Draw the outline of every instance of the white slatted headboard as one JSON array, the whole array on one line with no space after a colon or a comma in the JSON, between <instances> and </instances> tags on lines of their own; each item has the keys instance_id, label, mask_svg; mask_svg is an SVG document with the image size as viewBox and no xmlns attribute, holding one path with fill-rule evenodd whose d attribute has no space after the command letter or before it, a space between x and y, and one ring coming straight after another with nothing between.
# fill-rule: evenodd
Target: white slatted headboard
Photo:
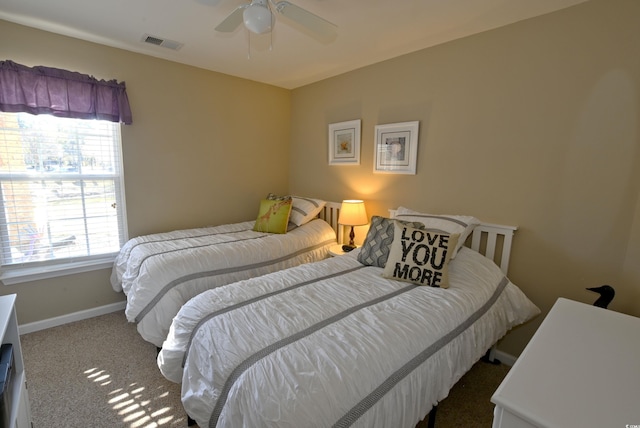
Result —
<instances>
[{"instance_id":1,"label":"white slatted headboard","mask_svg":"<svg viewBox=\"0 0 640 428\"><path fill-rule=\"evenodd\" d=\"M508 271L513 235L517 228L513 226L499 225L487 223L482 223L475 228L472 234L471 239L470 248L481 253L495 262L506 275Z\"/></svg>"},{"instance_id":2,"label":"white slatted headboard","mask_svg":"<svg viewBox=\"0 0 640 428\"><path fill-rule=\"evenodd\" d=\"M327 202L323 210L319 213L318 217L324 220L331 225L332 228L336 231L337 237L337 242L342 244L343 240L343 227L338 224L339 213L341 206L341 202Z\"/></svg>"},{"instance_id":3,"label":"white slatted headboard","mask_svg":"<svg viewBox=\"0 0 640 428\"><path fill-rule=\"evenodd\" d=\"M513 235L518 228L514 226L492 224L490 223L480 223L474 230L470 238L465 245L494 261L506 275L508 271ZM389 210L391 218L395 217L396 210Z\"/></svg>"}]
</instances>

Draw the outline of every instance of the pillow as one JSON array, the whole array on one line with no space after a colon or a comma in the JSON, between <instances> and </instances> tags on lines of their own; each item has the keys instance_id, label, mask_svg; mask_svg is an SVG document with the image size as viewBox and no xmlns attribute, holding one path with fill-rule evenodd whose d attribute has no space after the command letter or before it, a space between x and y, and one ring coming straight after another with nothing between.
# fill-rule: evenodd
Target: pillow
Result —
<instances>
[{"instance_id":1,"label":"pillow","mask_svg":"<svg viewBox=\"0 0 640 428\"><path fill-rule=\"evenodd\" d=\"M424 228L423 224L419 222L406 222L398 220L394 220L379 216L372 216L370 226L365 239L358 254L357 259L360 263L369 266L385 267L389 254L390 247L394 239L394 226L395 222L408 225L415 228Z\"/></svg>"},{"instance_id":2,"label":"pillow","mask_svg":"<svg viewBox=\"0 0 640 428\"><path fill-rule=\"evenodd\" d=\"M269 193L266 198L268 200L290 200L291 198L291 196L287 195L283 196L279 196L273 193Z\"/></svg>"},{"instance_id":3,"label":"pillow","mask_svg":"<svg viewBox=\"0 0 640 428\"><path fill-rule=\"evenodd\" d=\"M305 198L297 196L292 196L293 204L291 215L291 222L298 226L300 226L308 222L316 217L326 204L326 201L317 199Z\"/></svg>"},{"instance_id":4,"label":"pillow","mask_svg":"<svg viewBox=\"0 0 640 428\"><path fill-rule=\"evenodd\" d=\"M448 288L448 267L452 252L458 241L460 234L452 234L426 229L420 229L396 223L394 227L394 238L386 266L383 271L382 277L409 282L419 285L425 285L443 288Z\"/></svg>"},{"instance_id":5,"label":"pillow","mask_svg":"<svg viewBox=\"0 0 640 428\"><path fill-rule=\"evenodd\" d=\"M439 230L451 234L459 234L460 236L451 256L451 259L455 258L459 250L464 244L475 227L480 224L480 220L471 216L449 215L437 215L417 212L403 207L398 207L395 218L406 221L415 221L423 223L427 229Z\"/></svg>"},{"instance_id":6,"label":"pillow","mask_svg":"<svg viewBox=\"0 0 640 428\"><path fill-rule=\"evenodd\" d=\"M287 227L291 211L292 203L291 198L286 198L282 199L265 199L261 201L258 215L254 227L253 231L272 233L277 233L282 234L287 232Z\"/></svg>"}]
</instances>

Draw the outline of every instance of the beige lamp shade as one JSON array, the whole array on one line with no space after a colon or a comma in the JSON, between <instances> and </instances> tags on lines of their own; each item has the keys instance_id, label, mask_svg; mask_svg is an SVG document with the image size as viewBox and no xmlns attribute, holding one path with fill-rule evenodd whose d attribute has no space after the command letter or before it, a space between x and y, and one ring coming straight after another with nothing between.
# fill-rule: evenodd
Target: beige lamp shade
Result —
<instances>
[{"instance_id":1,"label":"beige lamp shade","mask_svg":"<svg viewBox=\"0 0 640 428\"><path fill-rule=\"evenodd\" d=\"M363 200L344 200L342 203L338 221L339 224L350 226L358 226L367 224L369 222Z\"/></svg>"},{"instance_id":2,"label":"beige lamp shade","mask_svg":"<svg viewBox=\"0 0 640 428\"><path fill-rule=\"evenodd\" d=\"M355 249L354 239L355 237L354 226L359 226L367 224L369 221L363 200L343 200L339 214L338 223L344 225L351 226L349 246Z\"/></svg>"}]
</instances>

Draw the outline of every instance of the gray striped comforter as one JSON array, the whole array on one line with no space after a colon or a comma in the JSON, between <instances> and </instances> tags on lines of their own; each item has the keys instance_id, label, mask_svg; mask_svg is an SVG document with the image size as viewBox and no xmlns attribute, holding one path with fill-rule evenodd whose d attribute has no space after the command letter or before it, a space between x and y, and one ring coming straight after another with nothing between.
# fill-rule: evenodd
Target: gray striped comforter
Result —
<instances>
[{"instance_id":1,"label":"gray striped comforter","mask_svg":"<svg viewBox=\"0 0 640 428\"><path fill-rule=\"evenodd\" d=\"M450 388L489 348L511 328L537 315L540 311L490 260L464 247L450 266L450 289L423 287L382 278L380 268L363 266L356 259L355 253L293 268L205 292L188 302L178 313L158 358L159 369L170 380L182 383L182 401L187 412L202 427L304 427L311 426L412 427L427 414L432 406L446 397Z\"/></svg>"},{"instance_id":2,"label":"gray striped comforter","mask_svg":"<svg viewBox=\"0 0 640 428\"><path fill-rule=\"evenodd\" d=\"M173 318L184 303L201 292L233 282L250 278L301 264L320 260L326 257L330 246L336 244L336 234L329 224L317 218L284 234L271 234L252 231L254 221L205 228L182 230L133 238L124 245L114 263L111 278L112 287L117 291L123 291L127 297L126 316L129 321L137 323L137 330L145 340L160 347L166 337Z\"/></svg>"}]
</instances>

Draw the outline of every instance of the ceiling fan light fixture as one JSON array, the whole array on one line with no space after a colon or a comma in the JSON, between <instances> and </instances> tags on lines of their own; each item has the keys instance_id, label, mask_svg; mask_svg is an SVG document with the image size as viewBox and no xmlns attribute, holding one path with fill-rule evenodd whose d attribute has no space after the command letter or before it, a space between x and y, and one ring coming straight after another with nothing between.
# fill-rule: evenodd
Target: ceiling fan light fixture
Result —
<instances>
[{"instance_id":1,"label":"ceiling fan light fixture","mask_svg":"<svg viewBox=\"0 0 640 428\"><path fill-rule=\"evenodd\" d=\"M253 2L250 6L246 7L243 12L243 18L246 28L250 31L257 34L262 34L272 31L272 14L267 5L256 2Z\"/></svg>"}]
</instances>

